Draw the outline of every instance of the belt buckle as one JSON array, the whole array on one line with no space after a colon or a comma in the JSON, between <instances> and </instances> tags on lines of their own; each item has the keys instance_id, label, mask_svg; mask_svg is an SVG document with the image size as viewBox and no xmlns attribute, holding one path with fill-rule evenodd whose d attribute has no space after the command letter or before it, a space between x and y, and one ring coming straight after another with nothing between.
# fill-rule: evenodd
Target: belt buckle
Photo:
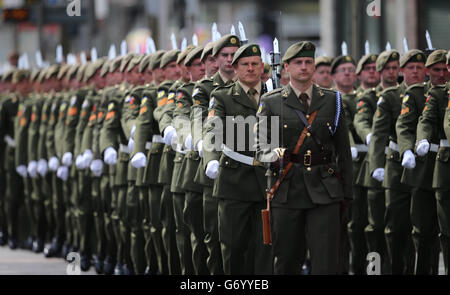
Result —
<instances>
[{"instance_id":1,"label":"belt buckle","mask_svg":"<svg viewBox=\"0 0 450 295\"><path fill-rule=\"evenodd\" d=\"M305 154L304 155L304 159L303 163L305 167L310 167L311 165L311 154L309 153Z\"/></svg>"}]
</instances>

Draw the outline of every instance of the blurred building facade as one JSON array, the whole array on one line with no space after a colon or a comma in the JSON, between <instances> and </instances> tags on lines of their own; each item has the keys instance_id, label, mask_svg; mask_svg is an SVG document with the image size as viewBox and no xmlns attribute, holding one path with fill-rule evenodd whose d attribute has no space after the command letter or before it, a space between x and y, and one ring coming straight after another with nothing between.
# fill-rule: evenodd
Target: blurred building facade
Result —
<instances>
[{"instance_id":1,"label":"blurred building facade","mask_svg":"<svg viewBox=\"0 0 450 295\"><path fill-rule=\"evenodd\" d=\"M191 43L192 34L197 33L201 45L211 39L211 25L216 21L219 32L223 35L230 32L232 23L238 32L237 25L240 20L244 25L249 42L257 42L269 52L272 48L272 38L277 37L280 41L280 48L282 52L292 43L299 40L312 40L318 48L317 53L332 56L341 55L341 44L344 40L348 45L348 53L357 58L364 55L364 41L369 40L371 52L379 52L384 50L386 43L390 41L391 46L403 53L403 37L407 39L409 48L426 49L425 30L429 30L434 48L450 49L450 39L447 31L450 26L450 1L440 0L282 0L275 1L266 0L122 0L0 0L0 9L3 17L0 23L0 63L6 62L9 51L16 50L21 53L26 52L34 59L34 54L39 48L45 59L52 62L55 56L55 47L61 42L65 53L76 53L96 47L100 56L106 54L111 44L119 45L122 40L126 39L130 50L135 51L135 47L141 45L140 51L147 36L152 36L158 48L166 49L170 48L170 34L174 31L179 43L184 36ZM67 5L77 2L80 6L81 16L67 16ZM12 13L19 8L28 11L28 17L21 19L14 18ZM368 15L368 7L375 8L376 15Z\"/></svg>"}]
</instances>

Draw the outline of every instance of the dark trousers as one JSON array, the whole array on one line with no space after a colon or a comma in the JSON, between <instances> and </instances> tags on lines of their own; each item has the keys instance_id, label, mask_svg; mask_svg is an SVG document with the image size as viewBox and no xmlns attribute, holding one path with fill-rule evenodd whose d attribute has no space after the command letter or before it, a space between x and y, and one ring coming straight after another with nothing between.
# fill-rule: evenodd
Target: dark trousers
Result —
<instances>
[{"instance_id":1,"label":"dark trousers","mask_svg":"<svg viewBox=\"0 0 450 295\"><path fill-rule=\"evenodd\" d=\"M185 193L173 193L173 204L175 225L176 229L175 232L176 242L180 260L181 272L184 275L194 275L194 268L192 258L192 251L190 239L191 233L186 223L185 223L183 211L185 206Z\"/></svg>"},{"instance_id":2,"label":"dark trousers","mask_svg":"<svg viewBox=\"0 0 450 295\"><path fill-rule=\"evenodd\" d=\"M203 212L204 222L203 220L205 236L204 241L208 251L207 264L210 274L215 275L220 275L224 274L223 269L223 262L220 241L219 241L218 218L218 199L212 196L213 187L207 186L203 186Z\"/></svg>"},{"instance_id":3,"label":"dark trousers","mask_svg":"<svg viewBox=\"0 0 450 295\"><path fill-rule=\"evenodd\" d=\"M439 236L440 238L443 255L444 258L445 272L446 275L450 275L449 269L450 267L450 196L450 189L438 189L435 194L437 202L437 213L440 232Z\"/></svg>"},{"instance_id":4,"label":"dark trousers","mask_svg":"<svg viewBox=\"0 0 450 295\"><path fill-rule=\"evenodd\" d=\"M139 194L139 204L141 217L141 228L143 236L143 248L145 259L146 271L150 271L150 274L155 274L160 273L158 263L158 259L153 242L153 240L151 236L150 211L149 186L138 186Z\"/></svg>"},{"instance_id":5,"label":"dark trousers","mask_svg":"<svg viewBox=\"0 0 450 295\"><path fill-rule=\"evenodd\" d=\"M261 210L266 207L266 201L256 202L247 202L224 199L219 199L218 208L218 213L219 237L221 246L224 270L224 274L239 275L245 274L268 275L273 274L273 265L271 255L271 246L263 244L262 225Z\"/></svg>"},{"instance_id":6,"label":"dark trousers","mask_svg":"<svg viewBox=\"0 0 450 295\"><path fill-rule=\"evenodd\" d=\"M177 259L169 269L169 262L172 262L173 258L169 259L167 251L163 242L162 231L163 230L162 211L166 207L162 207L162 198L163 186L161 185L151 184L148 189L148 204L149 208L148 212L149 224L149 235L146 241L146 254L147 252L149 266L156 264L151 259L152 255L151 254L153 248L156 256L158 272L165 275L170 274L176 274L171 272L171 270L175 272L179 269ZM171 251L176 253L176 248ZM172 241L169 238L169 245Z\"/></svg>"}]
</instances>

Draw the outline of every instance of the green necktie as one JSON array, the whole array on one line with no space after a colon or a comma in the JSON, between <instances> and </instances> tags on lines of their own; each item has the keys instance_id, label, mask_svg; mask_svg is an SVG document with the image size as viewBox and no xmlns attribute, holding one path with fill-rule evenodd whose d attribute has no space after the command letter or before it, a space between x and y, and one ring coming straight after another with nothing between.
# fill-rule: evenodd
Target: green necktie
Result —
<instances>
[{"instance_id":1,"label":"green necktie","mask_svg":"<svg viewBox=\"0 0 450 295\"><path fill-rule=\"evenodd\" d=\"M251 88L248 90L248 94L251 99L256 103L254 104L257 104L256 93L257 95L257 90L253 88Z\"/></svg>"}]
</instances>

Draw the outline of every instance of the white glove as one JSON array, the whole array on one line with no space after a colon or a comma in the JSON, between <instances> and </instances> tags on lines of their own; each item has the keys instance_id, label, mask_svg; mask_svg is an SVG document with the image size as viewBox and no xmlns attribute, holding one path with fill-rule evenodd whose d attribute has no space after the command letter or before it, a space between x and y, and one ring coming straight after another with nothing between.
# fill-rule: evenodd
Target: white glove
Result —
<instances>
[{"instance_id":1,"label":"white glove","mask_svg":"<svg viewBox=\"0 0 450 295\"><path fill-rule=\"evenodd\" d=\"M96 177L100 177L102 173L103 166L103 162L101 160L97 159L91 162L90 167L91 170Z\"/></svg>"},{"instance_id":2,"label":"white glove","mask_svg":"<svg viewBox=\"0 0 450 295\"><path fill-rule=\"evenodd\" d=\"M190 133L186 138L184 144L184 145L187 150L191 150L193 149L192 142L192 136Z\"/></svg>"},{"instance_id":3,"label":"white glove","mask_svg":"<svg viewBox=\"0 0 450 295\"><path fill-rule=\"evenodd\" d=\"M45 176L47 173L48 168L47 161L44 159L40 159L38 162L37 171L42 177L46 177Z\"/></svg>"},{"instance_id":4,"label":"white glove","mask_svg":"<svg viewBox=\"0 0 450 295\"><path fill-rule=\"evenodd\" d=\"M207 163L207 165L205 173L209 178L214 179L216 178L219 172L219 162L216 160L212 160Z\"/></svg>"},{"instance_id":5,"label":"white glove","mask_svg":"<svg viewBox=\"0 0 450 295\"><path fill-rule=\"evenodd\" d=\"M62 160L62 164L66 166L70 167L72 163L73 154L71 152L67 152L63 154Z\"/></svg>"},{"instance_id":6,"label":"white glove","mask_svg":"<svg viewBox=\"0 0 450 295\"><path fill-rule=\"evenodd\" d=\"M178 145L178 135L175 133L172 137L170 145L175 149Z\"/></svg>"},{"instance_id":7,"label":"white glove","mask_svg":"<svg viewBox=\"0 0 450 295\"><path fill-rule=\"evenodd\" d=\"M133 125L131 130L130 137L130 138L134 138L134 135L136 130L136 126L134 125Z\"/></svg>"},{"instance_id":8,"label":"white glove","mask_svg":"<svg viewBox=\"0 0 450 295\"><path fill-rule=\"evenodd\" d=\"M69 172L69 170L67 166L60 166L57 170L57 177L64 181L64 182L67 181Z\"/></svg>"},{"instance_id":9,"label":"white glove","mask_svg":"<svg viewBox=\"0 0 450 295\"><path fill-rule=\"evenodd\" d=\"M48 166L50 170L55 172L55 170L56 172L59 166L59 161L57 157L53 156L54 157L51 157L48 163Z\"/></svg>"},{"instance_id":10,"label":"white glove","mask_svg":"<svg viewBox=\"0 0 450 295\"><path fill-rule=\"evenodd\" d=\"M105 150L104 155L104 162L109 165L116 165L117 163L117 152L113 147L109 147Z\"/></svg>"},{"instance_id":11,"label":"white glove","mask_svg":"<svg viewBox=\"0 0 450 295\"><path fill-rule=\"evenodd\" d=\"M93 156L93 154L91 150L90 149L86 149L83 154L83 164L84 168L88 168L90 163L91 163Z\"/></svg>"},{"instance_id":12,"label":"white glove","mask_svg":"<svg viewBox=\"0 0 450 295\"><path fill-rule=\"evenodd\" d=\"M176 134L176 132L175 128L171 126L167 126L164 130L163 132L164 136L163 138L166 145L171 145L172 141L172 137Z\"/></svg>"},{"instance_id":13,"label":"white glove","mask_svg":"<svg viewBox=\"0 0 450 295\"><path fill-rule=\"evenodd\" d=\"M411 150L406 150L403 155L402 166L408 169L412 169L415 168L416 164L415 160L415 156Z\"/></svg>"},{"instance_id":14,"label":"white glove","mask_svg":"<svg viewBox=\"0 0 450 295\"><path fill-rule=\"evenodd\" d=\"M430 146L430 145L427 139L421 139L418 144L416 149L417 153L419 156L423 156L427 154L429 152Z\"/></svg>"},{"instance_id":15,"label":"white glove","mask_svg":"<svg viewBox=\"0 0 450 295\"><path fill-rule=\"evenodd\" d=\"M385 169L383 168L376 168L373 173L372 177L378 181L381 182L384 180Z\"/></svg>"},{"instance_id":16,"label":"white glove","mask_svg":"<svg viewBox=\"0 0 450 295\"><path fill-rule=\"evenodd\" d=\"M16 172L21 176L25 178L27 175L27 167L25 165L21 165L17 167L16 168Z\"/></svg>"},{"instance_id":17,"label":"white glove","mask_svg":"<svg viewBox=\"0 0 450 295\"><path fill-rule=\"evenodd\" d=\"M81 170L86 168L85 167L83 164L84 164L83 155L79 154L76 158L75 164L77 168L77 169Z\"/></svg>"},{"instance_id":18,"label":"white glove","mask_svg":"<svg viewBox=\"0 0 450 295\"><path fill-rule=\"evenodd\" d=\"M130 136L128 143L128 150L131 152L133 150L135 142L133 138L131 137Z\"/></svg>"},{"instance_id":19,"label":"white glove","mask_svg":"<svg viewBox=\"0 0 450 295\"><path fill-rule=\"evenodd\" d=\"M37 176L37 161L31 161L28 165L27 171L29 176L32 178L36 178Z\"/></svg>"},{"instance_id":20,"label":"white glove","mask_svg":"<svg viewBox=\"0 0 450 295\"><path fill-rule=\"evenodd\" d=\"M370 134L367 134L366 139L366 144L369 145L370 145L372 133L368 133Z\"/></svg>"},{"instance_id":21,"label":"white glove","mask_svg":"<svg viewBox=\"0 0 450 295\"><path fill-rule=\"evenodd\" d=\"M358 151L357 151L356 147L351 147L351 152L352 160L355 160L356 159L358 155Z\"/></svg>"},{"instance_id":22,"label":"white glove","mask_svg":"<svg viewBox=\"0 0 450 295\"><path fill-rule=\"evenodd\" d=\"M147 160L145 154L141 152L138 152L132 157L131 162L132 166L138 169L146 166L146 162Z\"/></svg>"},{"instance_id":23,"label":"white glove","mask_svg":"<svg viewBox=\"0 0 450 295\"><path fill-rule=\"evenodd\" d=\"M202 159L203 157L203 149L202 144L203 140L199 140L199 142L197 144L197 149L199 153L199 155Z\"/></svg>"}]
</instances>

